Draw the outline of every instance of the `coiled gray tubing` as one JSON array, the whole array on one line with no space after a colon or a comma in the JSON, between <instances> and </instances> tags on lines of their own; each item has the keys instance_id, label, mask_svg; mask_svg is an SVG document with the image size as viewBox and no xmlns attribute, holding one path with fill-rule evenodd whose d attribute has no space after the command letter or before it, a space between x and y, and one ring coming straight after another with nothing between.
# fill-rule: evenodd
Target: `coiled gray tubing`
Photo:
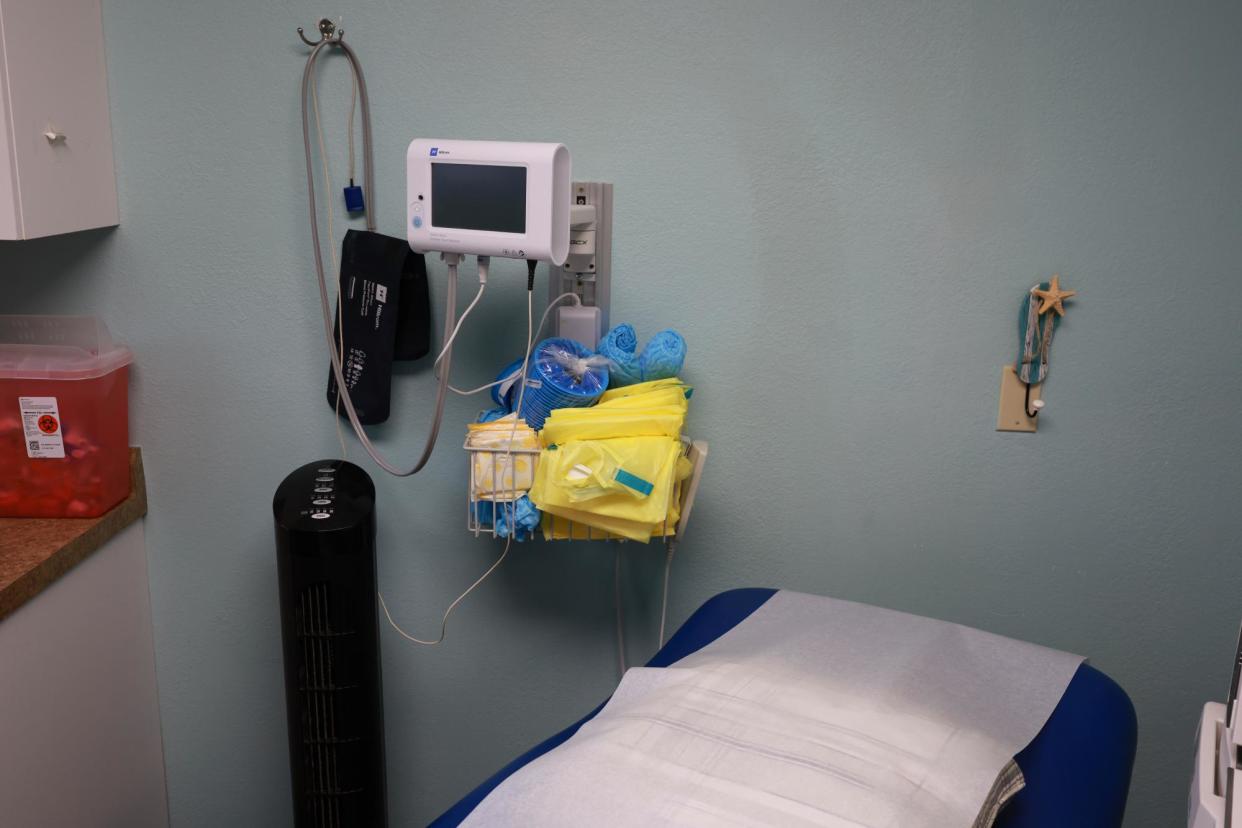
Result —
<instances>
[{"instance_id":1,"label":"coiled gray tubing","mask_svg":"<svg viewBox=\"0 0 1242 828\"><path fill-rule=\"evenodd\" d=\"M412 468L404 470L395 466L379 454L359 421L344 378L342 360L333 337L333 322L321 249L317 216L311 143L307 102L313 69L322 50L329 45L339 47L347 57L357 82L361 109L363 144L364 185L366 189L365 216L367 230L376 231L372 209L375 198L371 127L368 91L358 58L350 46L341 40L318 42L308 57L302 79L301 91L302 126L306 164L309 217L325 332L339 395L355 434L367 452L382 469L398 477L410 476L421 470L429 460L435 445L442 420L451 366L451 349L445 353L440 370L433 421L421 457ZM457 271L455 263L449 266L442 350L448 343L456 307Z\"/></svg>"}]
</instances>

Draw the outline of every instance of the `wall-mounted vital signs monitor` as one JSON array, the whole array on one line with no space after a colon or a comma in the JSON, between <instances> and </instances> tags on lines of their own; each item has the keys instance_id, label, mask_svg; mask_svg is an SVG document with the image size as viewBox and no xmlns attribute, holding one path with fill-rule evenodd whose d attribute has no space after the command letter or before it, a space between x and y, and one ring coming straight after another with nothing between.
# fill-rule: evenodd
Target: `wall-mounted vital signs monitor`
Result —
<instances>
[{"instance_id":1,"label":"wall-mounted vital signs monitor","mask_svg":"<svg viewBox=\"0 0 1242 828\"><path fill-rule=\"evenodd\" d=\"M416 139L409 146L407 153L407 234L410 247L417 252L435 252L493 256L549 261L560 267L568 256L571 195L571 157L563 144L484 141Z\"/></svg>"}]
</instances>

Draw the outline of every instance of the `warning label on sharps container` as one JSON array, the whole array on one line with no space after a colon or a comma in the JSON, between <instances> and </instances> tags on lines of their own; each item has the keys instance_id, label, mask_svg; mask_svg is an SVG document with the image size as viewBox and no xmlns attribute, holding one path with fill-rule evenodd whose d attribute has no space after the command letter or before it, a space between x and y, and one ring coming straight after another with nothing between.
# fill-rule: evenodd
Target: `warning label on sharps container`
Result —
<instances>
[{"instance_id":1,"label":"warning label on sharps container","mask_svg":"<svg viewBox=\"0 0 1242 828\"><path fill-rule=\"evenodd\" d=\"M23 426L28 458L65 458L63 435L56 397L19 397L19 404Z\"/></svg>"}]
</instances>

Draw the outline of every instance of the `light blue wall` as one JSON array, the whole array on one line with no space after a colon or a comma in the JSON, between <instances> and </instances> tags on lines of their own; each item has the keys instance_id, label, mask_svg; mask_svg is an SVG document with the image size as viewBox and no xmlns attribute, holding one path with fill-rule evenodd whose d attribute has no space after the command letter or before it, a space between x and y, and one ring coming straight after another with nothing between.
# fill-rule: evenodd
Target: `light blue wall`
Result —
<instances>
[{"instance_id":1,"label":"light blue wall","mask_svg":"<svg viewBox=\"0 0 1242 828\"><path fill-rule=\"evenodd\" d=\"M615 316L648 332L676 324L691 343L692 431L713 444L694 528L673 570L671 621L678 622L711 593L741 585L782 585L923 613L1086 654L1130 691L1140 713L1141 741L1128 825L1173 826L1183 814L1193 732L1201 702L1222 696L1239 615L1242 375L1240 9L1234 2L808 2L804 3L353 3L338 8L368 73L375 113L381 230L403 232L403 147L415 135L561 140L572 147L578 176L616 182ZM104 0L122 218L120 229L0 247L4 312L99 312L137 351L132 420L150 478L149 554L172 815L176 826L288 825L290 812L270 512L271 491L292 466L335 452L305 214L297 87L305 53L294 36L332 4ZM384 632L392 823L426 821L516 752L583 713L614 683L610 547L524 546L455 616L444 648L416 649ZM425 475L379 484L381 580L397 616L431 634L443 607L489 563L498 548L464 536L461 428L474 406L454 399L439 451ZM1054 346L1047 410L1038 436L994 433L999 366L1014 357L1021 291L1055 271L1080 292ZM466 331L454 376L483 382L521 346L521 267L498 265L487 300ZM422 367L396 379L395 421L378 431L392 452L413 457L429 412L431 379ZM626 547L632 658L650 652L660 550ZM344 65L333 59L324 70L335 175L343 174Z\"/></svg>"}]
</instances>

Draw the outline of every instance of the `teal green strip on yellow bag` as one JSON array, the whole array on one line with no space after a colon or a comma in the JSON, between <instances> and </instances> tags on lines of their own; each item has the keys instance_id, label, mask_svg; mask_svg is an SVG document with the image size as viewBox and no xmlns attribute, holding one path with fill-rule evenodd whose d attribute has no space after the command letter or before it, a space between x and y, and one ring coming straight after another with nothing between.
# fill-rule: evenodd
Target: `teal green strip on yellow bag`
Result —
<instances>
[{"instance_id":1,"label":"teal green strip on yellow bag","mask_svg":"<svg viewBox=\"0 0 1242 828\"><path fill-rule=\"evenodd\" d=\"M630 488L644 496L650 495L654 488L652 483L623 469L618 469L613 478L618 482Z\"/></svg>"}]
</instances>

